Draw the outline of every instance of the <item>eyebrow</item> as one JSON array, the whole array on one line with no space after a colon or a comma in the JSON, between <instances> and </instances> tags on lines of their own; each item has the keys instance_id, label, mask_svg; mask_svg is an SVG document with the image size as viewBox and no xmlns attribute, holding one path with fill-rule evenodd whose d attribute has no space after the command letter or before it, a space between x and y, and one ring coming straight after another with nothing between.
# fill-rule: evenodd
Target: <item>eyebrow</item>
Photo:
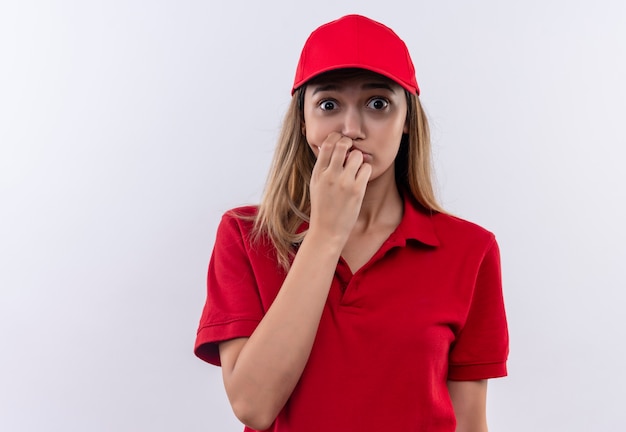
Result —
<instances>
[{"instance_id":1,"label":"eyebrow","mask_svg":"<svg viewBox=\"0 0 626 432\"><path fill-rule=\"evenodd\" d=\"M382 82L372 82L363 84L361 88L364 90L377 89L384 89L395 93L393 87L386 83ZM313 94L314 95L320 92L329 91L341 91L343 86L335 84L329 84L327 85L323 85L319 86L314 89Z\"/></svg>"}]
</instances>

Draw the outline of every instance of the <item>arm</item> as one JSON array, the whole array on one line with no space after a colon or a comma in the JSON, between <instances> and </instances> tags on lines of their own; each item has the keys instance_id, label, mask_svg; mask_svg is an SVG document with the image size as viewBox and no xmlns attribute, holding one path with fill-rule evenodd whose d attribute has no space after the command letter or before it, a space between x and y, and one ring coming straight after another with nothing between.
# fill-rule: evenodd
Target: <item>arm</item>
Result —
<instances>
[{"instance_id":1,"label":"arm","mask_svg":"<svg viewBox=\"0 0 626 432\"><path fill-rule=\"evenodd\" d=\"M352 140L333 133L321 147L311 180L311 218L308 232L299 249L279 293L264 317L250 337L231 340L220 344L220 357L225 388L235 415L245 424L257 430L268 429L290 396L300 377L308 359L340 254L356 221L372 167L363 163L362 153L355 151L351 152L344 166L347 151L352 145Z\"/></svg>"},{"instance_id":2,"label":"arm","mask_svg":"<svg viewBox=\"0 0 626 432\"><path fill-rule=\"evenodd\" d=\"M245 424L257 430L267 430L287 400L300 377L309 356L340 252L337 247L330 246L308 235L303 242L286 279L271 307L250 338L241 338L221 343L219 347L224 384L235 415Z\"/></svg>"},{"instance_id":3,"label":"arm","mask_svg":"<svg viewBox=\"0 0 626 432\"><path fill-rule=\"evenodd\" d=\"M479 380L477 381L448 381L448 387L454 410L457 422L456 432L487 432L486 409L487 380Z\"/></svg>"},{"instance_id":4,"label":"arm","mask_svg":"<svg viewBox=\"0 0 626 432\"><path fill-rule=\"evenodd\" d=\"M498 246L494 238L485 254L478 270L475 286L466 322L457 337L450 353L450 367L448 373L448 387L457 420L457 432L487 432L486 409L487 379L506 376L507 372L506 365L509 343L508 332L502 292L500 259Z\"/></svg>"}]
</instances>

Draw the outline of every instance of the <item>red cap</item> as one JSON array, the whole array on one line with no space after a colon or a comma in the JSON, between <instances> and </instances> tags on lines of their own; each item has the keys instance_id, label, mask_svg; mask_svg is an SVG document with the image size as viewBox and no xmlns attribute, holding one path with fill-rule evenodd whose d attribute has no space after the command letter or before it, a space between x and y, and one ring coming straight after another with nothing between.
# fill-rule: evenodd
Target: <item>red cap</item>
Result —
<instances>
[{"instance_id":1,"label":"red cap","mask_svg":"<svg viewBox=\"0 0 626 432\"><path fill-rule=\"evenodd\" d=\"M415 75L415 70L406 45L391 29L380 23L360 15L348 15L323 25L311 33L304 46L297 67L292 93L299 87L317 75L333 70L347 68L359 68L368 70L390 78L411 93L419 94L419 89Z\"/></svg>"}]
</instances>

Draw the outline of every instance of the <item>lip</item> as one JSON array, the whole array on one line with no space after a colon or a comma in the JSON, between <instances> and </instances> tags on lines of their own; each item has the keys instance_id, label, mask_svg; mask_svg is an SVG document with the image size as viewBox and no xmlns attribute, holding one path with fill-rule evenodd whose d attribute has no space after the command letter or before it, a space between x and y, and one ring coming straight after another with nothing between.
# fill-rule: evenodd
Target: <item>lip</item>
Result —
<instances>
[{"instance_id":1,"label":"lip","mask_svg":"<svg viewBox=\"0 0 626 432\"><path fill-rule=\"evenodd\" d=\"M348 153L353 151L354 150L359 150L361 153L366 154L370 154L366 152L365 152L361 149L356 146L353 145L353 146L348 149Z\"/></svg>"},{"instance_id":2,"label":"lip","mask_svg":"<svg viewBox=\"0 0 626 432\"><path fill-rule=\"evenodd\" d=\"M354 150L357 150L361 152L363 156L363 162L366 163L371 163L373 159L373 158L372 154L365 152L356 146L353 145L348 151L347 155Z\"/></svg>"}]
</instances>

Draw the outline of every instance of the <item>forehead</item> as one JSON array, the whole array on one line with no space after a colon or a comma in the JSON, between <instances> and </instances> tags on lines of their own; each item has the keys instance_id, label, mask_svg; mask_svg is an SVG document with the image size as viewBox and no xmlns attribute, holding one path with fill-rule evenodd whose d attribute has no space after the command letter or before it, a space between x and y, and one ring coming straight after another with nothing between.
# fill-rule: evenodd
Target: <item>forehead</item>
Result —
<instances>
[{"instance_id":1,"label":"forehead","mask_svg":"<svg viewBox=\"0 0 626 432\"><path fill-rule=\"evenodd\" d=\"M376 83L385 84L395 90L402 88L394 81L382 75L363 69L341 69L324 73L312 79L311 80L308 85L313 87L331 85L333 84L338 86L350 84L367 83Z\"/></svg>"}]
</instances>

